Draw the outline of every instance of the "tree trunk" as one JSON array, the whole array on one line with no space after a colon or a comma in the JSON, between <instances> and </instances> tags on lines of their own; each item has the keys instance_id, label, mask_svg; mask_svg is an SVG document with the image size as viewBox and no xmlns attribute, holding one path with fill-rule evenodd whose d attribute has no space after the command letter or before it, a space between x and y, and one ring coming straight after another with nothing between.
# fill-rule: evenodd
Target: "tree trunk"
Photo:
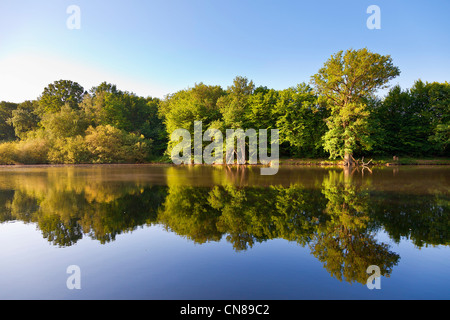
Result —
<instances>
[{"instance_id":1,"label":"tree trunk","mask_svg":"<svg viewBox=\"0 0 450 320\"><path fill-rule=\"evenodd\" d=\"M352 154L346 153L345 152L344 159L344 166L346 166L350 167L354 165Z\"/></svg>"}]
</instances>

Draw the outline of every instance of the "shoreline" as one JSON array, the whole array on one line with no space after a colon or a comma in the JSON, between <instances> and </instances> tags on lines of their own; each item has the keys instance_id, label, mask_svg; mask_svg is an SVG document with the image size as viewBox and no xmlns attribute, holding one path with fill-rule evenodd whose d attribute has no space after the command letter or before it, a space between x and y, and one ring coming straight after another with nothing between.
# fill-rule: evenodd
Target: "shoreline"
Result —
<instances>
[{"instance_id":1,"label":"shoreline","mask_svg":"<svg viewBox=\"0 0 450 320\"><path fill-rule=\"evenodd\" d=\"M429 159L417 158L404 158L399 160L379 159L374 159L369 166L371 167L388 166L421 165L425 166L430 165L450 165L450 158L433 158ZM284 159L280 160L280 165L288 165L321 166L343 166L343 160L316 159L297 159Z\"/></svg>"},{"instance_id":2,"label":"shoreline","mask_svg":"<svg viewBox=\"0 0 450 320\"><path fill-rule=\"evenodd\" d=\"M162 161L150 161L152 162L138 163L101 163L95 164L91 163L79 164L20 164L0 165L0 168L11 168L34 167L84 167L107 166L175 166L179 165ZM405 158L395 161L383 159L373 160L369 167L379 167L402 166L450 166L450 158L435 159ZM298 166L321 167L343 167L343 160L315 159L289 158L291 159L279 159L279 166ZM235 164L231 165L221 164L217 165L201 164L193 164L191 165L182 165L185 166L209 166L213 167L218 166L245 167L253 167L268 166L266 165L259 164L253 165L250 164L240 165Z\"/></svg>"}]
</instances>

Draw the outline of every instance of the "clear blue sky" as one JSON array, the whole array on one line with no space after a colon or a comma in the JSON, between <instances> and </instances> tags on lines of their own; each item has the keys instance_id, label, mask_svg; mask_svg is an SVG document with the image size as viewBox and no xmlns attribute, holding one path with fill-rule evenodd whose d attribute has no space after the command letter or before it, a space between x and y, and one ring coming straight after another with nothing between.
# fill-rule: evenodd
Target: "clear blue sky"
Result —
<instances>
[{"instance_id":1,"label":"clear blue sky","mask_svg":"<svg viewBox=\"0 0 450 320\"><path fill-rule=\"evenodd\" d=\"M450 68L450 0L415 1L411 0L319 0L313 1L219 0L132 0L125 1L107 0L0 0L0 100L17 102L38 97L46 85L60 79L77 80L86 90L105 81L117 84L119 89L131 91L143 96L162 97L200 82L227 87L237 75L246 76L257 84L277 89L283 89L309 80L330 56L340 50L365 47L374 52L391 55L395 65L400 67L402 74L390 83L409 88L419 78L425 81L449 82ZM365 13L369 5L378 5L381 10L381 30L370 30L365 26L370 14ZM81 10L81 30L69 30L65 21L71 16L65 12L69 5L77 5Z\"/></svg>"}]
</instances>

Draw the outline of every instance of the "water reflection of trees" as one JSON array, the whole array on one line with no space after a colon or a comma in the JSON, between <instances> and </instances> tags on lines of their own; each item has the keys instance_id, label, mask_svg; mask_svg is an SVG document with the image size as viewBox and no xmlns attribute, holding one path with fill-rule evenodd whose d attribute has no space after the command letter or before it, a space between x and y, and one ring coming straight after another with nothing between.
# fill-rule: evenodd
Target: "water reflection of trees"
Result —
<instances>
[{"instance_id":1,"label":"water reflection of trees","mask_svg":"<svg viewBox=\"0 0 450 320\"><path fill-rule=\"evenodd\" d=\"M405 198L405 196L400 194L392 194L388 196L380 192L375 192L371 194L371 211L374 220L389 234L390 238L398 243L402 238L409 239L418 247L444 245L450 245L450 201L449 197L443 194L427 195L417 195Z\"/></svg>"},{"instance_id":2,"label":"water reflection of trees","mask_svg":"<svg viewBox=\"0 0 450 320\"><path fill-rule=\"evenodd\" d=\"M3 203L0 203L0 217L2 221L19 220L28 223L36 223L45 238L54 244L60 246L69 246L74 244L85 235L104 243L113 241L118 234L129 232L143 225L154 223L157 219L157 211L164 199L166 190L158 187L132 187L119 184L114 188L108 188L109 192L114 189L113 193L100 194L97 189L97 195L93 196L94 185L86 186L87 190L70 190L63 188L53 188L37 191L27 187L7 192L0 191L0 201L3 197ZM4 194L13 195L5 198ZM118 191L122 189L123 195Z\"/></svg>"},{"instance_id":3,"label":"water reflection of trees","mask_svg":"<svg viewBox=\"0 0 450 320\"><path fill-rule=\"evenodd\" d=\"M366 270L368 266L375 265L379 267L383 276L390 276L393 266L399 262L399 256L389 250L389 246L383 243L379 243L375 238L376 233L369 228L370 222L369 213L369 194L360 184L352 182L352 176L345 174L339 174L331 171L329 177L324 179L322 191L328 201L325 211L329 218L317 231L314 238L309 245L312 253L324 266L330 274L340 280L351 282L356 281L362 283L366 282L367 276Z\"/></svg>"},{"instance_id":4,"label":"water reflection of trees","mask_svg":"<svg viewBox=\"0 0 450 320\"><path fill-rule=\"evenodd\" d=\"M247 250L256 244L272 239L285 239L309 248L311 252L331 275L340 280L365 283L367 276L366 270L369 265L378 265L383 275L388 276L399 260L399 256L390 250L389 246L378 241L374 235L382 228L397 242L403 237L409 237L417 245L449 245L448 223L450 217L448 198L444 195L424 195L405 198L405 195L372 191L361 181L361 175L330 170L318 188L312 188L296 183L289 186L243 187L230 182L209 187L176 183L176 176L172 176L168 186L153 186L142 183L108 181L87 183L83 180L30 176L30 180L23 177L13 190L0 190L0 221L18 220L36 224L46 239L57 246L71 246L86 235L103 243L113 241L118 234L130 232L140 227L153 224L163 225L166 229L197 243L221 240L224 236L236 251Z\"/></svg>"}]
</instances>

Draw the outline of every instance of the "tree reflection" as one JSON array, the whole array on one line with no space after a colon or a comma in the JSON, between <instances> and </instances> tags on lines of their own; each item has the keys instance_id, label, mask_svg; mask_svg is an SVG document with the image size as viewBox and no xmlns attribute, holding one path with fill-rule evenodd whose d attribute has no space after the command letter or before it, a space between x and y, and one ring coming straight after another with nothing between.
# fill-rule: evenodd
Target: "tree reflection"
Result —
<instances>
[{"instance_id":1,"label":"tree reflection","mask_svg":"<svg viewBox=\"0 0 450 320\"><path fill-rule=\"evenodd\" d=\"M417 246L430 245L449 245L448 221L450 217L448 196L444 194L406 196L402 194L371 189L367 173L343 171L337 169L329 170L312 184L303 184L301 180L288 186L275 185L251 186L247 178L253 176L249 170L231 171L224 168L214 172L215 185L197 186L184 177L179 178L180 169L171 172L167 179L167 184L156 185L132 180L128 181L101 179L89 181L79 178L74 170L68 170L66 175L56 174L33 174L9 177L7 183L0 178L0 222L18 220L36 224L46 239L56 246L71 246L87 235L103 244L115 240L118 234L130 232L140 227L158 224L175 233L199 244L226 239L236 251L246 251L259 243L273 239L284 239L308 248L332 276L342 281L365 283L368 277L366 270L369 265L378 265L383 276L389 276L400 257L385 244L376 239L377 231L384 230L397 242L403 237L411 238ZM190 170L202 172L202 167Z\"/></svg>"},{"instance_id":2,"label":"tree reflection","mask_svg":"<svg viewBox=\"0 0 450 320\"><path fill-rule=\"evenodd\" d=\"M390 276L393 267L398 263L400 257L389 250L389 245L376 242L375 233L371 232L368 227L369 221L369 193L356 183L352 183L352 176L345 173L330 172L328 178L324 180L322 191L328 201L326 212L330 219L325 223L321 225L310 246L313 255L321 261L328 272L334 277L342 281L366 283L367 277L366 269L371 265L379 266L383 276Z\"/></svg>"},{"instance_id":3,"label":"tree reflection","mask_svg":"<svg viewBox=\"0 0 450 320\"><path fill-rule=\"evenodd\" d=\"M418 248L425 246L450 245L450 200L447 195L440 193L433 195L416 195L405 200L404 196L396 194L387 195L380 192L372 194L371 211L375 220L383 227L390 237L390 238L399 243L402 238L410 239Z\"/></svg>"},{"instance_id":4,"label":"tree reflection","mask_svg":"<svg viewBox=\"0 0 450 320\"><path fill-rule=\"evenodd\" d=\"M158 212L158 222L165 226L167 230L170 230L197 243L204 243L210 241L217 241L221 239L222 233L217 230L216 224L218 217L218 212L208 205L208 196L209 188L200 187L178 186L175 185L169 188L166 199Z\"/></svg>"},{"instance_id":5,"label":"tree reflection","mask_svg":"<svg viewBox=\"0 0 450 320\"><path fill-rule=\"evenodd\" d=\"M63 247L74 245L78 240L82 239L83 235L83 231L81 226L78 222L78 219L71 219L68 221L63 222L58 215L49 215L41 216L38 222L38 225L42 232L44 238L56 245Z\"/></svg>"},{"instance_id":6,"label":"tree reflection","mask_svg":"<svg viewBox=\"0 0 450 320\"><path fill-rule=\"evenodd\" d=\"M55 245L63 247L73 245L85 235L89 235L93 239L106 243L114 240L118 234L129 232L141 226L148 225L157 222L157 211L166 196L167 187L147 187L118 185L105 189L109 191L103 194L99 191L106 188L102 185L95 191L95 184L86 185L87 190L70 187L61 180L59 184L51 179L48 184L49 188L39 189L30 188L31 184L21 184L20 189L6 193L10 196L0 204L0 212L5 211L1 216L3 221L19 220L28 223L36 223L45 238ZM97 194L94 198L93 191Z\"/></svg>"}]
</instances>

